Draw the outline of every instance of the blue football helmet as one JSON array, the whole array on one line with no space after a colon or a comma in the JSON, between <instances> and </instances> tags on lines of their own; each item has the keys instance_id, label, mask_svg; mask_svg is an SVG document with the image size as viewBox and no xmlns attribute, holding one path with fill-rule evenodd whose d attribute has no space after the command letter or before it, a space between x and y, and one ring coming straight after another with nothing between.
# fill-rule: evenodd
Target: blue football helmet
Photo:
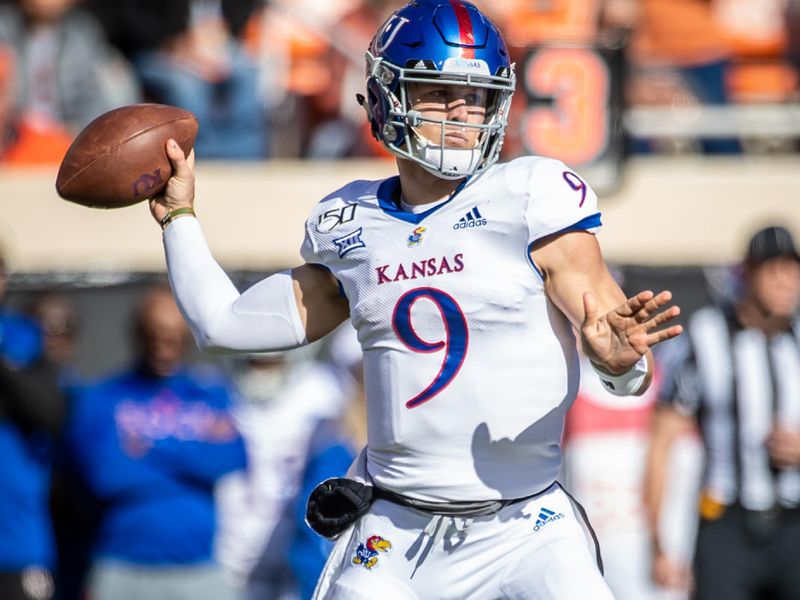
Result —
<instances>
[{"instance_id":1,"label":"blue football helmet","mask_svg":"<svg viewBox=\"0 0 800 600\"><path fill-rule=\"evenodd\" d=\"M506 46L497 28L473 5L463 0L415 0L393 14L376 33L366 54L367 70L367 97L359 96L359 101L366 110L373 134L387 150L400 157L413 161L438 177L449 179L459 179L479 172L497 161L505 133L511 100L515 87L515 75ZM486 116L483 123L475 124L426 118L409 105L408 83L465 86L485 89L487 94ZM445 141L445 127L470 128L477 129L479 134L474 148L446 148ZM425 122L440 126L440 139L426 139L417 129Z\"/></svg>"}]
</instances>

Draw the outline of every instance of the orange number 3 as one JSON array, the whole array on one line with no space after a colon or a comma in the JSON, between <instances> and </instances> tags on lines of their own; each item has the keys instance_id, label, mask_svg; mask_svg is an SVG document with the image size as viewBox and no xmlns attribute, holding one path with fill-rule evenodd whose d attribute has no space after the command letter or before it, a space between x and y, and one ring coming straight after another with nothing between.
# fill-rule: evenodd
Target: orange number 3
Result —
<instances>
[{"instance_id":1,"label":"orange number 3","mask_svg":"<svg viewBox=\"0 0 800 600\"><path fill-rule=\"evenodd\" d=\"M532 153L557 158L569 164L578 165L590 163L599 158L607 148L609 140L609 124L610 70L603 58L590 48L542 48L529 57L525 67L526 92L536 98L549 97L553 99L552 106L534 106L528 109L523 124L523 139L527 150Z\"/></svg>"}]
</instances>

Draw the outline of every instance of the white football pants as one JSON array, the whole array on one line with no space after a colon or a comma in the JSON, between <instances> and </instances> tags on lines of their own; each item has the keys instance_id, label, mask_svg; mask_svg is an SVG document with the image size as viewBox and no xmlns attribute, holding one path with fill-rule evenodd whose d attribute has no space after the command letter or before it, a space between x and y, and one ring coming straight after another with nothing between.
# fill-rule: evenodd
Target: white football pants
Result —
<instances>
[{"instance_id":1,"label":"white football pants","mask_svg":"<svg viewBox=\"0 0 800 600\"><path fill-rule=\"evenodd\" d=\"M314 600L495 600L499 599L574 600L614 600L597 566L594 542L587 534L583 520L561 488L555 484L540 496L505 507L493 516L472 518L435 516L383 500L376 501L368 512L338 540L317 586Z\"/></svg>"}]
</instances>

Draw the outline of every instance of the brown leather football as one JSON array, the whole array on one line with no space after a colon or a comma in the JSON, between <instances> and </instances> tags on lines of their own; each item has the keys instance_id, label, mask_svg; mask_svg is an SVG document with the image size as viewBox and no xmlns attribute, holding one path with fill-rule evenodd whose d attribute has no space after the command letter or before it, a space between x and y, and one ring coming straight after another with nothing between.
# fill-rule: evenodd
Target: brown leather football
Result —
<instances>
[{"instance_id":1,"label":"brown leather football","mask_svg":"<svg viewBox=\"0 0 800 600\"><path fill-rule=\"evenodd\" d=\"M64 199L90 207L103 208L118 208L131 205L158 194L165 186L172 172L165 148L166 140L173 138L187 155L193 146L198 129L197 118L191 113L177 107L159 104L136 104L118 108L103 114L87 125L72 143L60 166L56 182L57 193Z\"/></svg>"}]
</instances>

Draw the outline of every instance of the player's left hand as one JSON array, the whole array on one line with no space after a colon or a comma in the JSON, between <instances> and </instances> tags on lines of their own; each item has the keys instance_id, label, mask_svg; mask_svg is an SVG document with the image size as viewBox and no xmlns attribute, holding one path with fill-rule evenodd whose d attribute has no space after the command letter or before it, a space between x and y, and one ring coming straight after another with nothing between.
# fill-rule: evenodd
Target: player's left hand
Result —
<instances>
[{"instance_id":1,"label":"player's left hand","mask_svg":"<svg viewBox=\"0 0 800 600\"><path fill-rule=\"evenodd\" d=\"M680 335L683 328L679 325L662 327L680 314L680 307L674 306L659 313L658 310L671 301L673 295L668 291L663 291L656 295L651 291L642 291L603 316L598 316L597 302L590 292L584 293L583 300L585 317L580 329L583 351L592 362L612 374L621 374L628 371L656 344Z\"/></svg>"}]
</instances>

